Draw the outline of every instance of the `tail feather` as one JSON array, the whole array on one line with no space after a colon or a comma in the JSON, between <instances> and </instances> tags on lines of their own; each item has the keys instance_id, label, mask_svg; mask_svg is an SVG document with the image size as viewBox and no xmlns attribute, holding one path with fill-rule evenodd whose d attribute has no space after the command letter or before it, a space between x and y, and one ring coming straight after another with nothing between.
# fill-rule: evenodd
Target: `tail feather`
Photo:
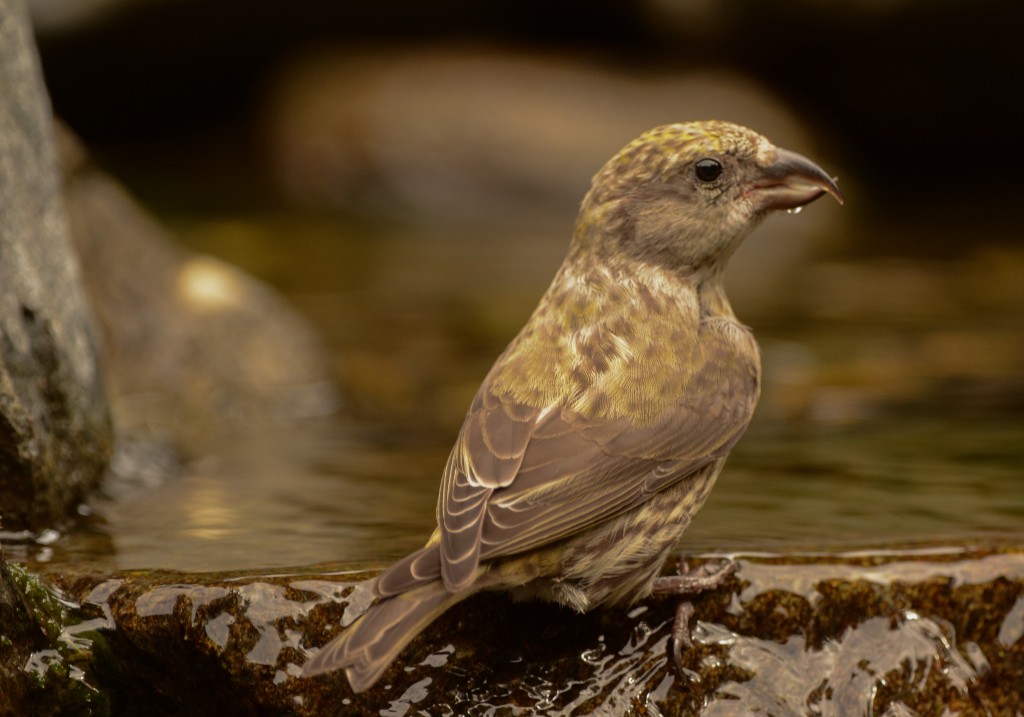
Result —
<instances>
[{"instance_id":1,"label":"tail feather","mask_svg":"<svg viewBox=\"0 0 1024 717\"><path fill-rule=\"evenodd\" d=\"M390 567L377 577L374 587L375 593L381 597L388 597L409 591L419 586L441 578L441 563L440 544L435 542L429 544L423 548L406 556Z\"/></svg>"},{"instance_id":2,"label":"tail feather","mask_svg":"<svg viewBox=\"0 0 1024 717\"><path fill-rule=\"evenodd\" d=\"M441 581L435 581L396 596L387 598L371 606L366 613L325 646L304 665L302 675L308 677L344 668L353 692L358 693L370 688L404 648L432 621L450 607L472 594L472 590L453 594L447 591Z\"/></svg>"}]
</instances>

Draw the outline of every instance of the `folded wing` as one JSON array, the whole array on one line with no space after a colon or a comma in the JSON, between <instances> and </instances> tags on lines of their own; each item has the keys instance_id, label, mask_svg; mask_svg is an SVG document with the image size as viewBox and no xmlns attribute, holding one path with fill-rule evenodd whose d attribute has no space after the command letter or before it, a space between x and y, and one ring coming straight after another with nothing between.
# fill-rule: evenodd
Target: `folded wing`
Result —
<instances>
[{"instance_id":1,"label":"folded wing","mask_svg":"<svg viewBox=\"0 0 1024 717\"><path fill-rule=\"evenodd\" d=\"M566 404L531 406L492 392L492 379L483 384L468 414L444 472L438 508L439 539L394 565L378 579L377 590L380 595L392 595L441 576L450 592L465 590L476 578L480 561L526 551L576 534L644 503L650 496L726 455L740 438L751 417L758 392L759 371L756 356L743 358L728 344L711 343L700 366L676 377L686 384L674 392L682 398L665 403L650 421L638 422L625 415L616 418L584 416Z\"/></svg>"}]
</instances>

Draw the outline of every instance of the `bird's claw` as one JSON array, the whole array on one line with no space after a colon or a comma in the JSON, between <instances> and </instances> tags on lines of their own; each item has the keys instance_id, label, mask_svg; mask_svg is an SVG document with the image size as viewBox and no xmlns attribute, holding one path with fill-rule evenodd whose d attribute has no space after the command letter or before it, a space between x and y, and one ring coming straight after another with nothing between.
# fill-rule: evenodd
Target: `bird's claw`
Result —
<instances>
[{"instance_id":1,"label":"bird's claw","mask_svg":"<svg viewBox=\"0 0 1024 717\"><path fill-rule=\"evenodd\" d=\"M718 564L706 563L695 569L691 570L683 557L679 560L679 574L675 575L658 577L653 585L652 595L660 597L671 596L691 596L721 587L736 571L738 566L734 560L725 560ZM693 602L684 599L678 604L673 622L669 645L670 655L674 668L679 676L685 676L682 660L683 651L693 648L689 623L694 614Z\"/></svg>"},{"instance_id":2,"label":"bird's claw","mask_svg":"<svg viewBox=\"0 0 1024 717\"><path fill-rule=\"evenodd\" d=\"M682 662L682 655L684 648L688 650L692 648L692 642L689 625L690 620L695 612L692 602L684 601L678 604L673 623L669 645L671 656L677 675L681 676L685 674Z\"/></svg>"}]
</instances>

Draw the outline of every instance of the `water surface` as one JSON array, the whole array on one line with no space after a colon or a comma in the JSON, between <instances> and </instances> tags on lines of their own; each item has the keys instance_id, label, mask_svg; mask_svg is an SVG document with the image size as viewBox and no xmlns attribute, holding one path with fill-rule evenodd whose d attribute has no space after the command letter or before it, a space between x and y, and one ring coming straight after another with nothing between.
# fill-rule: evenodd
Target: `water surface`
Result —
<instances>
[{"instance_id":1,"label":"water surface","mask_svg":"<svg viewBox=\"0 0 1024 717\"><path fill-rule=\"evenodd\" d=\"M194 456L143 443L123 445L115 466L117 478L81 512L91 514L75 529L9 541L7 550L15 559L59 565L90 562L107 569L162 568L196 571L299 565L338 560L366 566L382 565L419 545L431 531L439 476L465 409L486 369L529 314L565 252L565 227L368 227L329 217L275 216L180 220L180 227L192 245L240 264L282 289L323 333L345 398L339 414L260 424L250 430L230 431ZM766 314L748 306L765 358L765 389L758 417L730 460L708 504L695 521L683 545L690 551L812 551L922 542L958 545L980 538L1024 538L1024 416L1014 358L997 355L1023 333L1014 291L992 292L983 322L972 322L971 288L929 305L927 298L864 302L880 288L832 281L808 297L804 281L794 310ZM921 265L916 282L943 282L951 272L969 276L973 258ZM892 275L892 262L867 256L846 263L846 273ZM812 259L802 271L810 278L836 274L836 262ZM962 347L964 356L934 350L938 338ZM989 340L987 352L973 349L979 338Z\"/></svg>"}]
</instances>

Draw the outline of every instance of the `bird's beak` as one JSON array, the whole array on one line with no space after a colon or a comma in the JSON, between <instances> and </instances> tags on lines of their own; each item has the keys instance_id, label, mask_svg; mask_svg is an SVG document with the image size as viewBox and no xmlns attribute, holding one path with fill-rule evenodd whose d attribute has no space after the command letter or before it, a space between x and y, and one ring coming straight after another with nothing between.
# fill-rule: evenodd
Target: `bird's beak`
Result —
<instances>
[{"instance_id":1,"label":"bird's beak","mask_svg":"<svg viewBox=\"0 0 1024 717\"><path fill-rule=\"evenodd\" d=\"M751 192L758 202L759 208L763 211L800 208L813 201L826 193L831 194L841 205L845 200L834 179L815 164L801 155L784 149L778 149L776 158L772 163L761 167L758 175L754 180Z\"/></svg>"}]
</instances>

